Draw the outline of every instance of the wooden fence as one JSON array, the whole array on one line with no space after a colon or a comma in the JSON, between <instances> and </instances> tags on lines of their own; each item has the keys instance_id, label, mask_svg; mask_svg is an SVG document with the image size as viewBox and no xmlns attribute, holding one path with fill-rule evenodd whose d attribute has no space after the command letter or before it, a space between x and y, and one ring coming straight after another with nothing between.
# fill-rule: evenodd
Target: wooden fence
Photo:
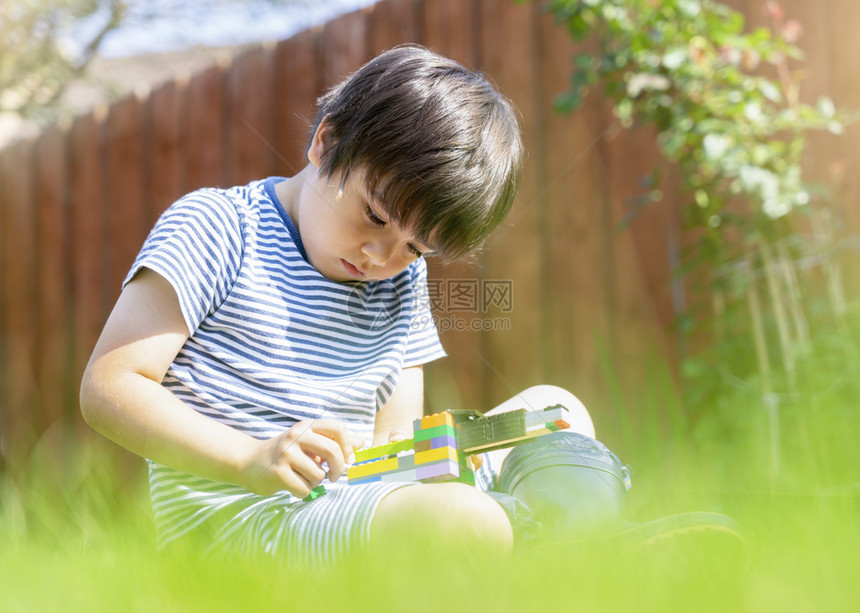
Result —
<instances>
[{"instance_id":1,"label":"wooden fence","mask_svg":"<svg viewBox=\"0 0 860 613\"><path fill-rule=\"evenodd\" d=\"M136 252L159 214L177 197L199 186L239 184L268 175L291 175L303 166L307 127L317 95L379 51L407 41L419 42L485 72L512 98L522 114L529 156L523 188L510 218L477 266L432 267L443 336L450 358L428 366L427 403L434 409L453 406L486 408L533 383L554 383L573 389L591 408L608 439L619 424L612 412L623 407L635 415L638 397L671 392L671 381L659 381L654 358L674 357L672 260L680 241L677 220L681 197L673 191L670 171L664 202L647 210L626 232L616 230L631 197L639 191L638 180L661 162L648 131L622 131L599 96L593 96L579 113L564 118L552 112L552 98L566 88L574 45L538 4L499 0L387 0L281 42L242 53L228 65L216 65L186 80L167 83L144 97L129 96L104 110L77 118L68 128L52 128L34 140L19 143L0 153L0 386L0 458L22 459L40 436L54 425L80 427L76 390L85 365ZM852 31L860 22L860 7L855 0L785 1L785 6L806 27L808 94L830 93L840 105L860 109L860 89L853 59L860 56L860 38ZM858 132L854 128L845 137L814 142L809 162L815 172L826 174L832 161L843 163L845 204L860 192L860 155L850 147ZM728 4L746 12L752 25L761 22L761 0L734 0ZM856 232L860 225L857 208L846 204L841 213ZM611 390L625 390L609 403Z\"/></svg>"}]
</instances>

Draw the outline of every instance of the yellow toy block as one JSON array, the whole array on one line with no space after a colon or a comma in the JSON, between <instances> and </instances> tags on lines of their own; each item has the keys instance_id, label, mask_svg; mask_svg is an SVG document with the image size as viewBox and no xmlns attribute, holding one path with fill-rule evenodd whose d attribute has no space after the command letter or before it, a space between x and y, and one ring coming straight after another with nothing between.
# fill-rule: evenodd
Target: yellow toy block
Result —
<instances>
[{"instance_id":1,"label":"yellow toy block","mask_svg":"<svg viewBox=\"0 0 860 613\"><path fill-rule=\"evenodd\" d=\"M363 462L377 458L382 458L386 456L393 455L406 451L411 451L414 446L413 439L406 439L401 441L355 450L356 462Z\"/></svg>"},{"instance_id":2,"label":"yellow toy block","mask_svg":"<svg viewBox=\"0 0 860 613\"><path fill-rule=\"evenodd\" d=\"M415 460L415 466L418 467L420 465L439 461L447 459L457 463L457 450L447 446L425 451L416 452L414 456Z\"/></svg>"},{"instance_id":3,"label":"yellow toy block","mask_svg":"<svg viewBox=\"0 0 860 613\"><path fill-rule=\"evenodd\" d=\"M391 458L383 459L352 466L348 470L347 475L349 479L359 479L371 474L380 473L397 469L399 465L399 460L396 456Z\"/></svg>"},{"instance_id":4,"label":"yellow toy block","mask_svg":"<svg viewBox=\"0 0 860 613\"><path fill-rule=\"evenodd\" d=\"M453 416L447 412L443 412L420 418L420 429L424 430L435 427L445 425L454 426Z\"/></svg>"}]
</instances>

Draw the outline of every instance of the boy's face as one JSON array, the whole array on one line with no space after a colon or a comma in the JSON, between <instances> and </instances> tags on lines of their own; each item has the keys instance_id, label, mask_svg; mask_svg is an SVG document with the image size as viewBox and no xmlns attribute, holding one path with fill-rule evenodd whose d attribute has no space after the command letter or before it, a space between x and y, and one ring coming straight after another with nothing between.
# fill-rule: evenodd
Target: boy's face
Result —
<instances>
[{"instance_id":1,"label":"boy's face","mask_svg":"<svg viewBox=\"0 0 860 613\"><path fill-rule=\"evenodd\" d=\"M303 182L293 218L297 225L310 263L324 276L337 282L379 280L393 277L422 255L430 252L430 248L417 240L409 230L400 227L386 216L377 198L367 192L364 169L358 168L353 170L341 189L342 178L339 172L329 178L319 171L319 159L324 146L324 123L317 131L307 155L311 163L299 177Z\"/></svg>"}]
</instances>

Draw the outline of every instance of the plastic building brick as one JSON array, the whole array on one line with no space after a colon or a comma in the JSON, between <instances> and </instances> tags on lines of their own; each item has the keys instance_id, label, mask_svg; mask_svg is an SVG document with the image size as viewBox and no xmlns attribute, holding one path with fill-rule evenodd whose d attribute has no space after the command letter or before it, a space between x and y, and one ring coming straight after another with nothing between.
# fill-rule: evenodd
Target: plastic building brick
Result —
<instances>
[{"instance_id":1,"label":"plastic building brick","mask_svg":"<svg viewBox=\"0 0 860 613\"><path fill-rule=\"evenodd\" d=\"M459 449L466 454L480 453L518 445L545 434L570 427L567 409L560 405L555 405L539 411L528 411L521 409L488 417L477 417L468 414L458 426L458 435Z\"/></svg>"},{"instance_id":2,"label":"plastic building brick","mask_svg":"<svg viewBox=\"0 0 860 613\"><path fill-rule=\"evenodd\" d=\"M326 494L327 492L324 485L319 485L311 490L307 497L302 499L305 503L316 499Z\"/></svg>"},{"instance_id":3,"label":"plastic building brick","mask_svg":"<svg viewBox=\"0 0 860 613\"><path fill-rule=\"evenodd\" d=\"M527 411L523 409L486 417L475 411L444 412L416 419L413 423L413 438L356 451L356 463L347 470L348 483L352 484L379 481L413 481L432 482L454 480L474 484L474 476L468 457L474 454L518 445L557 430L569 428L568 411L560 404L538 411Z\"/></svg>"},{"instance_id":4,"label":"plastic building brick","mask_svg":"<svg viewBox=\"0 0 860 613\"><path fill-rule=\"evenodd\" d=\"M449 413L440 413L416 419L413 423L413 438L402 441L360 450L356 452L356 463L346 472L350 484L377 481L410 481L415 480L427 482L450 480L460 478L462 472L456 445L456 433L453 416Z\"/></svg>"}]
</instances>

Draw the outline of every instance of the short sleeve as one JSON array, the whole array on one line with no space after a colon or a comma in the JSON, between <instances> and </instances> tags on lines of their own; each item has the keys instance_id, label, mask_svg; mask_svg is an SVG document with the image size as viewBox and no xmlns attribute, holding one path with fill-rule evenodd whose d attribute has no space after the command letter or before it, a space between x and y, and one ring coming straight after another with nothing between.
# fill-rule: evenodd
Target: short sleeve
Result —
<instances>
[{"instance_id":1,"label":"short sleeve","mask_svg":"<svg viewBox=\"0 0 860 613\"><path fill-rule=\"evenodd\" d=\"M419 258L410 268L411 276L411 285L413 289L413 307L410 328L404 360L404 368L420 365L447 356L441 343L432 312L430 296L427 279L427 266L423 258Z\"/></svg>"},{"instance_id":2,"label":"short sleeve","mask_svg":"<svg viewBox=\"0 0 860 613\"><path fill-rule=\"evenodd\" d=\"M207 189L191 193L171 205L159 219L146 240L122 286L126 286L142 267L150 268L165 278L174 287L189 333L193 334L205 317L217 310L230 292L238 276L243 253L242 226L238 210L233 202L222 190Z\"/></svg>"}]
</instances>

